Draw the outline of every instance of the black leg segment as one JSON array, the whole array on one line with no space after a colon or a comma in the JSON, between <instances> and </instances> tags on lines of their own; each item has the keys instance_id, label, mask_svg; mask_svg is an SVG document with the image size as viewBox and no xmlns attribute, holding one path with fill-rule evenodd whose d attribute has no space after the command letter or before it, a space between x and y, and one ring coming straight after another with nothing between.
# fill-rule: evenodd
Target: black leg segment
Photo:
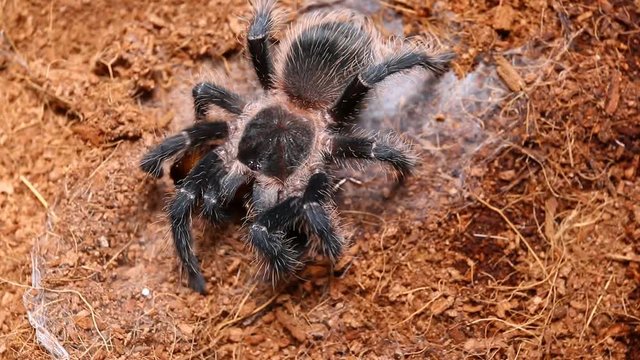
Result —
<instances>
[{"instance_id":1,"label":"black leg segment","mask_svg":"<svg viewBox=\"0 0 640 360\"><path fill-rule=\"evenodd\" d=\"M401 143L392 141L388 139L378 139L370 137L344 136L334 136L329 160L333 162L340 162L351 159L372 160L376 160L389 163L398 173L401 179L407 176L412 172L415 165L415 159L410 152L404 149Z\"/></svg>"},{"instance_id":2,"label":"black leg segment","mask_svg":"<svg viewBox=\"0 0 640 360\"><path fill-rule=\"evenodd\" d=\"M249 29L247 38L249 50L252 62L260 82L264 89L270 89L273 85L273 65L270 53L269 44L270 33L273 25L272 14L274 4L274 0L257 0L254 16Z\"/></svg>"},{"instance_id":3,"label":"black leg segment","mask_svg":"<svg viewBox=\"0 0 640 360\"><path fill-rule=\"evenodd\" d=\"M226 215L223 210L226 200L222 194L222 185L220 180L226 175L225 171L221 167L215 176L219 181L211 181L204 190L202 202L202 215L212 223L219 223L226 219Z\"/></svg>"},{"instance_id":4,"label":"black leg segment","mask_svg":"<svg viewBox=\"0 0 640 360\"><path fill-rule=\"evenodd\" d=\"M246 103L239 95L213 83L204 82L196 85L192 90L196 119L204 119L208 108L211 104L217 106L235 115L240 115L245 107Z\"/></svg>"},{"instance_id":5,"label":"black leg segment","mask_svg":"<svg viewBox=\"0 0 640 360\"><path fill-rule=\"evenodd\" d=\"M272 281L274 282L286 275L294 272L300 266L299 258L301 254L297 252L290 240L285 237L292 227L299 216L299 204L300 198L296 197L291 197L267 210L262 213L254 224L250 226L249 239L250 245L258 252L265 275L270 276Z\"/></svg>"},{"instance_id":6,"label":"black leg segment","mask_svg":"<svg viewBox=\"0 0 640 360\"><path fill-rule=\"evenodd\" d=\"M193 245L192 236L190 228L191 224L191 216L194 208L206 189L220 180L216 176L220 171L222 167L222 163L216 152L210 152L202 158L184 180L181 186L177 188L175 196L171 202L168 210L173 238L175 247L182 265L187 272L188 276L188 282L190 287L201 294L205 294L205 281L200 269L199 262L193 250Z\"/></svg>"},{"instance_id":7,"label":"black leg segment","mask_svg":"<svg viewBox=\"0 0 640 360\"><path fill-rule=\"evenodd\" d=\"M310 179L303 196L303 213L308 226L312 233L320 239L322 253L334 262L342 255L343 247L343 241L336 231L331 218L325 209L325 205L328 201L330 196L331 186L328 176L324 173L315 173Z\"/></svg>"},{"instance_id":8,"label":"black leg segment","mask_svg":"<svg viewBox=\"0 0 640 360\"><path fill-rule=\"evenodd\" d=\"M142 170L157 178L163 175L162 165L164 161L174 156L184 150L202 145L208 141L225 138L228 136L228 125L224 122L203 122L186 129L179 134L174 135L168 138L148 152L141 161L140 166Z\"/></svg>"},{"instance_id":9,"label":"black leg segment","mask_svg":"<svg viewBox=\"0 0 640 360\"><path fill-rule=\"evenodd\" d=\"M203 199L202 214L211 222L215 224L225 220L228 214L224 213L224 208L234 199L239 188L244 184L250 181L250 177L245 174L228 172L221 167L216 173L215 177L219 180L209 184L203 195Z\"/></svg>"},{"instance_id":10,"label":"black leg segment","mask_svg":"<svg viewBox=\"0 0 640 360\"><path fill-rule=\"evenodd\" d=\"M378 83L390 76L399 72L417 67L421 67L431 71L436 75L440 75L446 71L450 62L454 56L450 53L446 53L438 55L429 55L423 52L413 51L401 53L387 59L381 63L369 67L353 78L343 91L342 94L330 111L330 115L334 118L336 131L354 125L357 116L369 91Z\"/></svg>"},{"instance_id":11,"label":"black leg segment","mask_svg":"<svg viewBox=\"0 0 640 360\"><path fill-rule=\"evenodd\" d=\"M318 173L310 177L308 184L302 196L291 197L261 213L254 224L250 226L249 242L259 255L262 272L274 282L289 274L294 273L301 265L301 260L307 249L309 236L315 235L320 241L322 253L335 262L342 254L344 242L337 232L327 209L331 194L331 186L329 178L325 173Z\"/></svg>"}]
</instances>

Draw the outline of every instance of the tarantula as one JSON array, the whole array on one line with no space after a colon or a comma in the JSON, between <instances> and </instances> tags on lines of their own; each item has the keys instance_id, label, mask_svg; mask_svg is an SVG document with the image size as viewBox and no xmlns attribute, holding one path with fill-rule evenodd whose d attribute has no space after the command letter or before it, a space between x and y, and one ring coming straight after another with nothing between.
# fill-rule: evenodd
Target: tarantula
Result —
<instances>
[{"instance_id":1,"label":"tarantula","mask_svg":"<svg viewBox=\"0 0 640 360\"><path fill-rule=\"evenodd\" d=\"M224 219L224 210L243 184L250 185L248 244L256 253L262 272L274 281L299 269L305 256L318 251L334 262L341 256L345 243L336 224L332 199L333 185L332 171L356 161L377 161L388 163L401 178L410 174L415 164L415 158L404 144L395 138L370 136L357 129L358 115L371 89L391 75L420 66L438 75L445 72L452 57L452 53L437 51L424 44L406 43L394 49L383 41L368 18L349 11L333 11L304 15L285 32L273 56L274 1L268 0L256 3L247 36L247 49L264 94L253 102L217 84L206 82L197 84L193 89L196 123L151 149L141 161L141 169L155 177L161 177L163 161L200 149L206 149L185 177L176 183L176 192L167 209L175 248L188 277L189 287L205 294L205 281L192 246L191 215L198 205L204 217L216 224ZM210 105L216 106L235 116L231 122L205 120ZM224 141L221 145L211 146L212 141Z\"/></svg>"}]
</instances>

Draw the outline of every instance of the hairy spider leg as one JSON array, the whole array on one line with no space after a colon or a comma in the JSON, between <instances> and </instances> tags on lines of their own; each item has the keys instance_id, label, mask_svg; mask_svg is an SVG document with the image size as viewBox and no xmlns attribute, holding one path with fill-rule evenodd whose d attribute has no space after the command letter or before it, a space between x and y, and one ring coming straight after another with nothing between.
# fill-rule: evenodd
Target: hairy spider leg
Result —
<instances>
[{"instance_id":1,"label":"hairy spider leg","mask_svg":"<svg viewBox=\"0 0 640 360\"><path fill-rule=\"evenodd\" d=\"M242 173L227 172L222 166L216 170L215 177L221 180L213 182L209 182L203 194L202 215L214 224L221 222L227 219L227 214L225 214L224 209L235 196L240 186L248 182L251 179L246 175Z\"/></svg>"},{"instance_id":2,"label":"hairy spider leg","mask_svg":"<svg viewBox=\"0 0 640 360\"><path fill-rule=\"evenodd\" d=\"M353 77L329 112L335 122L334 129L339 131L346 130L350 130L356 124L357 116L369 91L377 84L392 75L402 71L411 69L419 66L428 70L437 75L443 74L447 69L450 62L453 58L453 53L444 53L435 55L431 55L421 51L405 51L394 55L379 63L368 67L357 75Z\"/></svg>"},{"instance_id":3,"label":"hairy spider leg","mask_svg":"<svg viewBox=\"0 0 640 360\"><path fill-rule=\"evenodd\" d=\"M253 65L259 80L262 86L266 91L273 87L273 63L271 57L269 40L273 25L273 20L272 15L274 7L274 1L270 0L258 0L255 6L253 18L250 25L247 37L248 48Z\"/></svg>"},{"instance_id":4,"label":"hairy spider leg","mask_svg":"<svg viewBox=\"0 0 640 360\"><path fill-rule=\"evenodd\" d=\"M246 104L245 100L239 95L223 87L213 83L207 82L202 82L194 86L192 90L192 95L194 102L195 113L196 119L200 120L205 118L207 109L211 105L217 106L233 114L237 115L241 114Z\"/></svg>"},{"instance_id":5,"label":"hairy spider leg","mask_svg":"<svg viewBox=\"0 0 640 360\"><path fill-rule=\"evenodd\" d=\"M176 190L176 193L169 206L168 212L171 224L171 229L175 247L182 265L187 272L189 286L194 290L202 294L206 294L205 285L205 281L199 266L199 262L192 248L191 217L194 208L202 197L206 189L211 187L221 180L218 175L223 169L223 162L215 152L211 151L202 158L195 166Z\"/></svg>"},{"instance_id":6,"label":"hairy spider leg","mask_svg":"<svg viewBox=\"0 0 640 360\"><path fill-rule=\"evenodd\" d=\"M162 177L163 173L162 165L164 161L174 156L184 150L195 148L209 141L226 138L229 133L228 123L219 121L217 122L207 122L199 123L185 129L180 133L172 136L166 139L147 153L140 162L140 169L157 178Z\"/></svg>"},{"instance_id":7,"label":"hairy spider leg","mask_svg":"<svg viewBox=\"0 0 640 360\"><path fill-rule=\"evenodd\" d=\"M271 276L272 283L283 277L287 274L294 272L301 264L299 260L301 254L286 236L300 215L300 197L290 197L282 202L266 210L260 214L255 222L250 227L248 240L251 247L258 252L262 273Z\"/></svg>"},{"instance_id":8,"label":"hairy spider leg","mask_svg":"<svg viewBox=\"0 0 640 360\"><path fill-rule=\"evenodd\" d=\"M310 177L309 182L302 196L291 197L261 213L254 224L250 227L249 240L250 244L259 254L264 274L271 276L272 282L294 272L301 264L300 259L305 251L306 238L287 238L286 235L296 235L295 225L301 219L312 234L317 236L320 240L323 253L334 262L342 255L344 241L337 233L330 217L325 208L330 197L331 187L328 176L324 173L317 173Z\"/></svg>"},{"instance_id":9,"label":"hairy spider leg","mask_svg":"<svg viewBox=\"0 0 640 360\"><path fill-rule=\"evenodd\" d=\"M319 172L310 177L307 187L302 197L302 208L305 219L310 231L320 239L322 253L329 258L332 262L336 262L342 254L344 244L344 240L337 232L330 216L325 209L325 207L330 199L332 188L329 178L326 173Z\"/></svg>"},{"instance_id":10,"label":"hairy spider leg","mask_svg":"<svg viewBox=\"0 0 640 360\"><path fill-rule=\"evenodd\" d=\"M372 161L376 160L389 163L396 171L400 179L406 178L412 171L415 166L415 159L413 155L402 147L400 143L395 143L387 139L379 139L374 137L360 136L344 136L338 135L333 137L332 142L331 153L327 155L329 161L335 163L340 163L351 159Z\"/></svg>"}]
</instances>

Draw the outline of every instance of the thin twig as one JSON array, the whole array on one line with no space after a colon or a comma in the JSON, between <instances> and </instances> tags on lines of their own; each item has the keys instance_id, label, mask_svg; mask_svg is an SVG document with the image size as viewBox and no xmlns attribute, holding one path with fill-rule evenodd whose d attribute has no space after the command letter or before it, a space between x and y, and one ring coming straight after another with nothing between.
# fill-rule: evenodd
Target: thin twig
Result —
<instances>
[{"instance_id":1,"label":"thin twig","mask_svg":"<svg viewBox=\"0 0 640 360\"><path fill-rule=\"evenodd\" d=\"M581 332L580 337L580 341L581 341L585 332L589 326L594 317L598 307L606 293L611 283L613 278L613 273L609 278L603 290L603 291L598 298Z\"/></svg>"},{"instance_id":2,"label":"thin twig","mask_svg":"<svg viewBox=\"0 0 640 360\"><path fill-rule=\"evenodd\" d=\"M435 301L440 298L443 294L441 292L437 292L435 296L419 309L417 310L408 317L400 322L394 325L394 327L400 326L401 325L409 321L414 317L421 313Z\"/></svg>"},{"instance_id":3,"label":"thin twig","mask_svg":"<svg viewBox=\"0 0 640 360\"><path fill-rule=\"evenodd\" d=\"M73 294L79 297L86 306L89 309L94 327L96 331L101 338L106 349L109 349L108 341L107 340L100 330L97 324L96 314L94 308L82 294L78 291L70 289L53 289L41 287L35 287L19 283L0 277L0 283L5 283L14 286L30 290L36 290L49 292L61 294Z\"/></svg>"},{"instance_id":4,"label":"thin twig","mask_svg":"<svg viewBox=\"0 0 640 360\"><path fill-rule=\"evenodd\" d=\"M631 255L608 254L607 254L604 256L608 259L616 261L627 262L640 262L640 255L631 254Z\"/></svg>"},{"instance_id":5,"label":"thin twig","mask_svg":"<svg viewBox=\"0 0 640 360\"><path fill-rule=\"evenodd\" d=\"M24 177L24 176L20 175L20 179L29 189L35 196L44 207L47 210L49 210L49 206L48 203L42 195L29 180Z\"/></svg>"}]
</instances>

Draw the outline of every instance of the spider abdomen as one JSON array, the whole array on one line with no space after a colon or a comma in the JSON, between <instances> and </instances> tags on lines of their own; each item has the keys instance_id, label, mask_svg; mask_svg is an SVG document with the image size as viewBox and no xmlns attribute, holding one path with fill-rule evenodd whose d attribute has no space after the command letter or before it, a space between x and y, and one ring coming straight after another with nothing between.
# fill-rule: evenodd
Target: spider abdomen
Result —
<instances>
[{"instance_id":1,"label":"spider abdomen","mask_svg":"<svg viewBox=\"0 0 640 360\"><path fill-rule=\"evenodd\" d=\"M346 22L323 22L309 27L298 34L289 47L282 71L282 87L284 92L294 101L308 108L319 108L333 103L350 78L365 66L371 57L371 36L359 25Z\"/></svg>"},{"instance_id":2,"label":"spider abdomen","mask_svg":"<svg viewBox=\"0 0 640 360\"><path fill-rule=\"evenodd\" d=\"M308 121L277 106L272 106L259 111L247 124L238 146L238 160L244 164L252 170L284 181L308 158L314 139L314 130Z\"/></svg>"}]
</instances>

